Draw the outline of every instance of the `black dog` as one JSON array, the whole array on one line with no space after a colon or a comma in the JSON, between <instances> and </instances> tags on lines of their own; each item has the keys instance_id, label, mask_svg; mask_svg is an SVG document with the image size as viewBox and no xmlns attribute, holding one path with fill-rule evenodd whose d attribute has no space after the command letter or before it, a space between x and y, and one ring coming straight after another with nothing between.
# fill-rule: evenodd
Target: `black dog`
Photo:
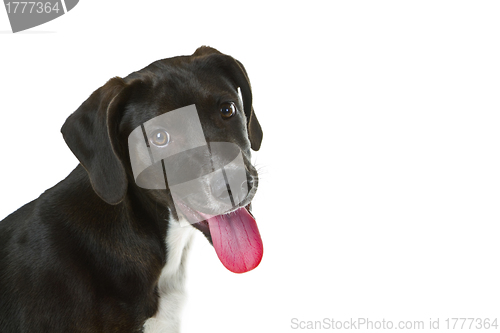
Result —
<instances>
[{"instance_id":1,"label":"black dog","mask_svg":"<svg viewBox=\"0 0 500 333\"><path fill-rule=\"evenodd\" d=\"M251 87L244 67L235 59L209 47L201 47L192 55L160 60L124 78L113 78L91 95L67 120L62 129L64 139L80 163L68 177L0 222L0 333L35 332L179 332L178 310L181 305L184 273L183 264L192 233L199 228L214 245L223 264L233 271L242 272L257 267L262 255L262 244L248 208L257 188L257 173L250 161L250 149L259 150L263 134L252 107ZM231 142L241 150L248 179L248 195L227 215L214 217L185 227L178 225L186 217L184 211L174 211L173 198L168 190L149 190L137 186L132 171L127 141L131 132L145 122L166 112L192 104L196 105L200 122L207 142ZM246 227L255 231L250 239L238 239ZM223 247L241 241L250 243L247 247L227 249ZM239 264L230 261L250 258L251 262L233 270ZM242 102L237 93L241 88Z\"/></svg>"}]
</instances>

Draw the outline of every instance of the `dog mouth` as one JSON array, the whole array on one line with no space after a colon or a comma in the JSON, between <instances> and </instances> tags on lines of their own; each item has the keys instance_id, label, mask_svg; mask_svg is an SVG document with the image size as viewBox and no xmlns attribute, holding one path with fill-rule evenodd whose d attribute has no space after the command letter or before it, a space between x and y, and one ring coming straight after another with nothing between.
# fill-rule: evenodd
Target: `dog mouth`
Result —
<instances>
[{"instance_id":1,"label":"dog mouth","mask_svg":"<svg viewBox=\"0 0 500 333\"><path fill-rule=\"evenodd\" d=\"M215 216L208 215L199 211L195 211L182 202L178 201L178 207L186 219L200 222L192 223L193 227L201 231L213 246L222 264L229 270L235 273L245 273L255 268L260 264L263 254L263 244L256 221L251 211L251 203L240 207L228 213Z\"/></svg>"},{"instance_id":2,"label":"dog mouth","mask_svg":"<svg viewBox=\"0 0 500 333\"><path fill-rule=\"evenodd\" d=\"M213 245L213 242L212 237L210 231L209 225L206 219L202 221L194 223L192 223L192 226L202 232L209 242L209 243ZM242 208L246 209L249 214L255 219L255 218L251 212L251 203L243 207L239 207Z\"/></svg>"}]
</instances>

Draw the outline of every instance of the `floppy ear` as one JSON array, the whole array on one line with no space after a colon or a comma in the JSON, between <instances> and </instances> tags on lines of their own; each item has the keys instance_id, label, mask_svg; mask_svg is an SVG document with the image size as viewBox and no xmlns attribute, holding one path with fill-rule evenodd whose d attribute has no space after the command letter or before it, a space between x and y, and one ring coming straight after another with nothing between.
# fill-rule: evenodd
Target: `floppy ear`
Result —
<instances>
[{"instance_id":1,"label":"floppy ear","mask_svg":"<svg viewBox=\"0 0 500 333\"><path fill-rule=\"evenodd\" d=\"M233 73L237 78L243 97L244 111L247 118L247 125L248 133L251 144L251 148L256 151L259 151L263 137L263 132L255 114L252 103L252 95L250 82L246 71L243 65L238 60L234 59L233 60L238 66Z\"/></svg>"},{"instance_id":2,"label":"floppy ear","mask_svg":"<svg viewBox=\"0 0 500 333\"><path fill-rule=\"evenodd\" d=\"M122 108L125 101L127 86L123 79L117 77L110 80L103 86L94 92L74 113L69 116L61 130L66 143L88 173L93 188L102 200L113 205L120 203L126 195L128 184L125 168L117 154L118 127Z\"/></svg>"},{"instance_id":3,"label":"floppy ear","mask_svg":"<svg viewBox=\"0 0 500 333\"><path fill-rule=\"evenodd\" d=\"M215 62L219 67L223 68L237 86L240 87L243 99L244 110L247 120L247 127L251 148L256 151L260 149L263 136L263 132L259 122L255 114L252 104L252 94L250 82L246 71L243 65L238 61L230 56L222 54L218 50L204 46L197 49L193 56L207 56L207 58Z\"/></svg>"}]
</instances>

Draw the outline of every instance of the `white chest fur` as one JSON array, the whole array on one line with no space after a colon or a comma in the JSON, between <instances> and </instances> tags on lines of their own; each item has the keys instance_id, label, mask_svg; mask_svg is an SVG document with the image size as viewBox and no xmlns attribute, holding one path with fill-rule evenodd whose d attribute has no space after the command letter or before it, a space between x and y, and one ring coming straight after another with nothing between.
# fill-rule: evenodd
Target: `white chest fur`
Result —
<instances>
[{"instance_id":1,"label":"white chest fur","mask_svg":"<svg viewBox=\"0 0 500 333\"><path fill-rule=\"evenodd\" d=\"M144 333L178 333L180 330L180 315L184 300L185 261L195 229L186 222L181 222L170 220L167 238L167 263L163 269L158 284L158 289L160 297L158 312L151 318L146 321L144 325Z\"/></svg>"}]
</instances>

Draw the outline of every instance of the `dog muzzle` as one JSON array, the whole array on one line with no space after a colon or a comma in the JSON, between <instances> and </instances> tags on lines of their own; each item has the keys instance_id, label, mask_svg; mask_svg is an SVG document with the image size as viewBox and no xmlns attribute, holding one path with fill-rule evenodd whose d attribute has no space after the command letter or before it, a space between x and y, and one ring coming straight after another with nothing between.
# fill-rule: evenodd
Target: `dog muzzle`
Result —
<instances>
[{"instance_id":1,"label":"dog muzzle","mask_svg":"<svg viewBox=\"0 0 500 333\"><path fill-rule=\"evenodd\" d=\"M246 170L241 150L236 144L228 142L207 142L194 104L168 112L149 120L133 130L128 139L129 150L134 180L140 188L155 190L168 190L174 204L176 213L180 213L192 224L204 221L208 223L213 244L222 263L231 271L241 273L255 268L260 262L263 252L261 239L255 220L245 207L240 206L249 193L251 177Z\"/></svg>"}]
</instances>

